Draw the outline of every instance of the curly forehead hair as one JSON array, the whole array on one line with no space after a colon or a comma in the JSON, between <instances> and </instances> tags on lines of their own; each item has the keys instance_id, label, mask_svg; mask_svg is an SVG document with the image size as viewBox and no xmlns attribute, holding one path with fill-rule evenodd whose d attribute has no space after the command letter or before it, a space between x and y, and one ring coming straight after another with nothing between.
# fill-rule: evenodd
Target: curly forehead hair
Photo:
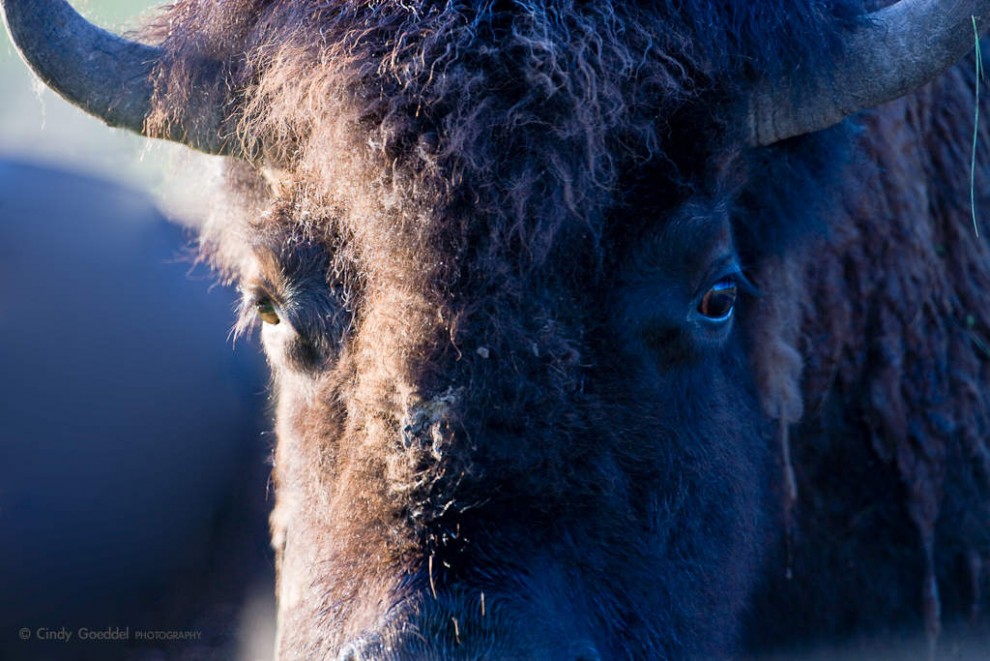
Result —
<instances>
[{"instance_id":1,"label":"curly forehead hair","mask_svg":"<svg viewBox=\"0 0 990 661\"><path fill-rule=\"evenodd\" d=\"M201 108L225 103L249 154L263 148L266 162L277 162L293 173L308 203L346 211L365 208L369 196L408 208L416 197L431 209L445 208L456 196L498 224L503 240L517 240L540 261L563 226L576 220L596 236L624 163L665 156L669 119L676 108L706 94L717 80L722 91L753 72L796 68L835 49L836 24L854 13L855 0L812 0L799 12L772 1L619 3L605 1L542 3L528 1L450 2L291 2L271 0L181 0L171 5L148 30L148 36L164 45L166 56L159 69L155 112L148 122L161 133L175 120L194 124Z\"/></svg>"}]
</instances>

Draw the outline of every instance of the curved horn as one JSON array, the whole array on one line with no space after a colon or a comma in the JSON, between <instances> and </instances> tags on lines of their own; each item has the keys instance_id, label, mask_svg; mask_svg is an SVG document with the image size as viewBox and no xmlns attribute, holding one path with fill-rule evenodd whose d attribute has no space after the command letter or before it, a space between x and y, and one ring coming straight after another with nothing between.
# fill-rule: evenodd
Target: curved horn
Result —
<instances>
[{"instance_id":1,"label":"curved horn","mask_svg":"<svg viewBox=\"0 0 990 661\"><path fill-rule=\"evenodd\" d=\"M748 100L747 125L748 141L752 146L768 145L784 139L830 127L851 114L897 98L925 84L961 58L974 47L974 18L981 34L990 24L990 0L902 0L896 4L868 15L850 34L836 60L820 73L795 88L793 80L785 79L759 82Z\"/></svg>"},{"instance_id":2,"label":"curved horn","mask_svg":"<svg viewBox=\"0 0 990 661\"><path fill-rule=\"evenodd\" d=\"M153 71L162 54L161 49L126 40L88 22L63 0L0 0L4 22L22 58L43 82L68 101L112 126L148 136L146 118L150 115L154 92ZM163 138L184 144L206 153L233 155L235 141L225 139L222 129L223 115L218 108L216 117L197 119L194 126L173 125Z\"/></svg>"}]
</instances>

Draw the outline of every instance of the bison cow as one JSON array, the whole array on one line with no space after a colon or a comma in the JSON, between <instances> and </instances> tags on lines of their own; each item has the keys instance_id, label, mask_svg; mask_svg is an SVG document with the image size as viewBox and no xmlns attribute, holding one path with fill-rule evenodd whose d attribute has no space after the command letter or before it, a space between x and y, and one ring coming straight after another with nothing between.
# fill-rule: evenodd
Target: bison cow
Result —
<instances>
[{"instance_id":1,"label":"bison cow","mask_svg":"<svg viewBox=\"0 0 990 661\"><path fill-rule=\"evenodd\" d=\"M987 580L982 568L990 548L990 260L981 213L990 208L986 120L975 133L977 62L970 53L990 18L989 0L800 0L655 0L484 0L176 0L131 39L86 24L63 0L2 0L9 28L24 58L50 87L109 124L227 157L227 187L201 232L202 256L244 291L240 332L259 326L277 392L272 535L277 556L278 654L282 659L706 659L871 631L926 631L933 649L942 623L978 612Z\"/></svg>"}]
</instances>

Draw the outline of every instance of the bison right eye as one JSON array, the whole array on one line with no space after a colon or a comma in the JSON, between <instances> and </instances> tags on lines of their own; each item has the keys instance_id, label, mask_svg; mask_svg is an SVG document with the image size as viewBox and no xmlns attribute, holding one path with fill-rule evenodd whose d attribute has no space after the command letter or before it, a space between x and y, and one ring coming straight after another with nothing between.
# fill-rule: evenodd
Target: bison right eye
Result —
<instances>
[{"instance_id":1,"label":"bison right eye","mask_svg":"<svg viewBox=\"0 0 990 661\"><path fill-rule=\"evenodd\" d=\"M726 277L714 284L703 296L697 307L698 312L709 321L716 322L724 322L731 318L738 293L738 287L735 279L731 277Z\"/></svg>"},{"instance_id":2,"label":"bison right eye","mask_svg":"<svg viewBox=\"0 0 990 661\"><path fill-rule=\"evenodd\" d=\"M263 298L255 302L254 307L260 319L265 323L275 325L280 324L280 319L275 306L272 300L268 298Z\"/></svg>"}]
</instances>

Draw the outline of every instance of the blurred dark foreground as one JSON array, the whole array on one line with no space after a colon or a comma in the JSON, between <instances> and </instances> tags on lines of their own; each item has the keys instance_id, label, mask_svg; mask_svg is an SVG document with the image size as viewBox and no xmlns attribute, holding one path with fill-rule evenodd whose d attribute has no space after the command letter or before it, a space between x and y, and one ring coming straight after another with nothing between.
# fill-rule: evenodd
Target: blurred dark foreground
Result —
<instances>
[{"instance_id":1,"label":"blurred dark foreground","mask_svg":"<svg viewBox=\"0 0 990 661\"><path fill-rule=\"evenodd\" d=\"M245 640L253 635L243 606L252 594L272 594L266 527L265 375L254 346L233 347L227 336L232 322L232 292L213 286L208 274L190 276L191 262L181 257L189 242L182 229L167 222L144 196L95 179L0 158L0 467L0 659L246 659Z\"/></svg>"}]
</instances>

